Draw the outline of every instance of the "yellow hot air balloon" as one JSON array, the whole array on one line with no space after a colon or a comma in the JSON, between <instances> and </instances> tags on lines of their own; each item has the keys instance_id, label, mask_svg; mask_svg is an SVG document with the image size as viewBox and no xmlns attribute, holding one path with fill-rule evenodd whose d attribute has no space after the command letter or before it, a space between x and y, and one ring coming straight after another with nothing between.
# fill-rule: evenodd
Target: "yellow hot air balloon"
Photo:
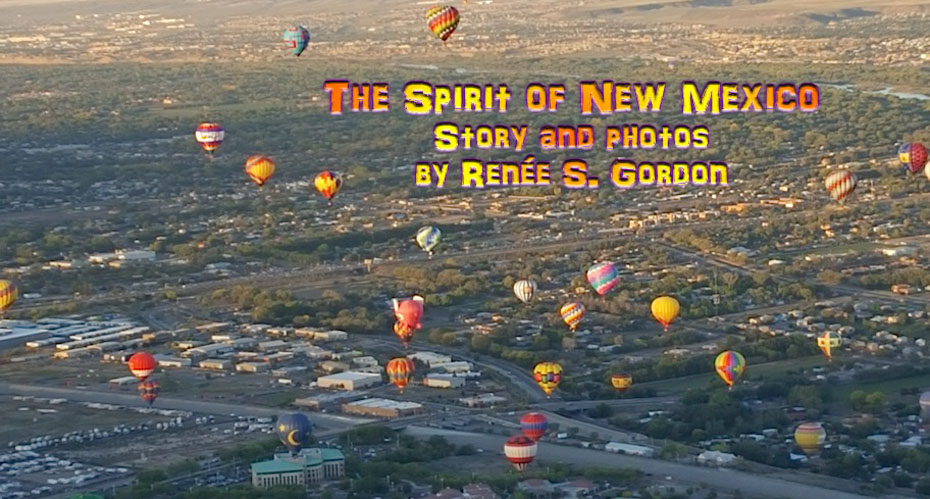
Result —
<instances>
[{"instance_id":1,"label":"yellow hot air balloon","mask_svg":"<svg viewBox=\"0 0 930 499\"><path fill-rule=\"evenodd\" d=\"M246 163L245 170L250 179L261 188L272 176L275 172L276 166L273 160L265 156L257 155L253 155L247 159Z\"/></svg>"},{"instance_id":2,"label":"yellow hot air balloon","mask_svg":"<svg viewBox=\"0 0 930 499\"><path fill-rule=\"evenodd\" d=\"M825 442L826 433L821 424L816 422L807 422L798 426L795 433L795 440L799 448L808 455L812 455L818 452L821 445Z\"/></svg>"},{"instance_id":3,"label":"yellow hot air balloon","mask_svg":"<svg viewBox=\"0 0 930 499\"><path fill-rule=\"evenodd\" d=\"M0 280L0 317L2 317L3 313L12 306L18 297L18 290L16 286L13 282L6 280Z\"/></svg>"},{"instance_id":4,"label":"yellow hot air balloon","mask_svg":"<svg viewBox=\"0 0 930 499\"><path fill-rule=\"evenodd\" d=\"M832 356L833 350L837 349L841 344L841 338L837 332L827 331L817 337L817 344L827 358L832 362Z\"/></svg>"},{"instance_id":5,"label":"yellow hot air balloon","mask_svg":"<svg viewBox=\"0 0 930 499\"><path fill-rule=\"evenodd\" d=\"M534 368L534 378L537 383L544 392L548 398L561 382L562 368L560 364L552 362L539 362Z\"/></svg>"},{"instance_id":6,"label":"yellow hot air balloon","mask_svg":"<svg viewBox=\"0 0 930 499\"><path fill-rule=\"evenodd\" d=\"M613 387L619 391L627 390L632 384L632 375L622 373L612 374L610 382Z\"/></svg>"},{"instance_id":7,"label":"yellow hot air balloon","mask_svg":"<svg viewBox=\"0 0 930 499\"><path fill-rule=\"evenodd\" d=\"M651 307L651 312L654 317L663 327L666 332L669 326L677 317L680 311L680 305L676 298L669 296L661 296L653 300Z\"/></svg>"}]
</instances>

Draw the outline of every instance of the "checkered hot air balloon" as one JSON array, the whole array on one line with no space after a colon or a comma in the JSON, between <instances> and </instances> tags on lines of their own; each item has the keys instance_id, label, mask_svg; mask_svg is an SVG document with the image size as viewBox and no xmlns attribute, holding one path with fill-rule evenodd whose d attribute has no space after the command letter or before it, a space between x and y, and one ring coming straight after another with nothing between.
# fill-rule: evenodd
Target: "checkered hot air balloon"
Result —
<instances>
[{"instance_id":1,"label":"checkered hot air balloon","mask_svg":"<svg viewBox=\"0 0 930 499\"><path fill-rule=\"evenodd\" d=\"M504 452L505 456L513 465L520 472L524 471L529 464L533 461L537 454L538 446L536 442L522 434L508 439L504 446Z\"/></svg>"},{"instance_id":2,"label":"checkered hot air balloon","mask_svg":"<svg viewBox=\"0 0 930 499\"><path fill-rule=\"evenodd\" d=\"M288 48L298 57L301 55L308 45L310 38L309 30L303 26L295 26L287 29L283 35L283 40Z\"/></svg>"},{"instance_id":3,"label":"checkered hot air balloon","mask_svg":"<svg viewBox=\"0 0 930 499\"><path fill-rule=\"evenodd\" d=\"M525 303L531 301L537 288L535 283L531 280L521 280L514 283L513 290L518 299Z\"/></svg>"},{"instance_id":4,"label":"checkered hot air balloon","mask_svg":"<svg viewBox=\"0 0 930 499\"><path fill-rule=\"evenodd\" d=\"M18 297L18 288L12 281L6 280L0 280L0 317L2 317L3 313L11 307Z\"/></svg>"},{"instance_id":5,"label":"checkered hot air balloon","mask_svg":"<svg viewBox=\"0 0 930 499\"><path fill-rule=\"evenodd\" d=\"M618 272L615 266L612 262L603 262L592 265L587 271L586 276L590 284L599 295L603 295L607 293L616 286L619 282Z\"/></svg>"},{"instance_id":6,"label":"checkered hot air balloon","mask_svg":"<svg viewBox=\"0 0 930 499\"><path fill-rule=\"evenodd\" d=\"M403 393L405 388L411 379L414 371L414 363L406 357L398 357L389 361L385 368L390 382L399 388L400 392Z\"/></svg>"},{"instance_id":7,"label":"checkered hot air balloon","mask_svg":"<svg viewBox=\"0 0 930 499\"><path fill-rule=\"evenodd\" d=\"M928 159L928 153L926 148L922 143L914 142L915 143L905 144L898 150L900 163L913 175L921 171L926 166Z\"/></svg>"},{"instance_id":8,"label":"checkered hot air balloon","mask_svg":"<svg viewBox=\"0 0 930 499\"><path fill-rule=\"evenodd\" d=\"M552 362L540 362L533 368L534 379L547 396L547 398L550 396L560 383L562 375L562 365Z\"/></svg>"},{"instance_id":9,"label":"checkered hot air balloon","mask_svg":"<svg viewBox=\"0 0 930 499\"><path fill-rule=\"evenodd\" d=\"M223 128L220 124L212 122L204 122L199 125L195 131L195 138L205 152L212 158L214 151L220 146L223 141L225 136L225 132Z\"/></svg>"},{"instance_id":10,"label":"checkered hot air balloon","mask_svg":"<svg viewBox=\"0 0 930 499\"><path fill-rule=\"evenodd\" d=\"M539 441L545 434L549 427L548 420L545 415L537 412L531 412L522 416L520 420L520 424L524 435L534 441Z\"/></svg>"},{"instance_id":11,"label":"checkered hot air balloon","mask_svg":"<svg viewBox=\"0 0 930 499\"><path fill-rule=\"evenodd\" d=\"M807 422L798 426L794 434L797 445L805 454L812 455L817 453L825 441L826 433L821 424L817 422Z\"/></svg>"},{"instance_id":12,"label":"checkered hot air balloon","mask_svg":"<svg viewBox=\"0 0 930 499\"><path fill-rule=\"evenodd\" d=\"M138 352L131 356L128 361L128 367L133 376L137 378L141 381L145 381L154 371L157 365L155 358L151 355L145 352Z\"/></svg>"},{"instance_id":13,"label":"checkered hot air balloon","mask_svg":"<svg viewBox=\"0 0 930 499\"><path fill-rule=\"evenodd\" d=\"M263 187L275 172L276 166L273 160L265 156L259 155L253 155L248 158L245 166L245 170L250 179L260 187Z\"/></svg>"},{"instance_id":14,"label":"checkered hot air balloon","mask_svg":"<svg viewBox=\"0 0 930 499\"><path fill-rule=\"evenodd\" d=\"M744 358L740 353L733 351L726 351L719 354L715 360L715 368L717 373L724 382L732 389L733 384L741 377L745 370L746 363Z\"/></svg>"},{"instance_id":15,"label":"checkered hot air balloon","mask_svg":"<svg viewBox=\"0 0 930 499\"><path fill-rule=\"evenodd\" d=\"M314 181L314 187L329 201L331 206L333 197L338 193L341 188L343 182L341 174L329 171L324 171L317 175Z\"/></svg>"},{"instance_id":16,"label":"checkered hot air balloon","mask_svg":"<svg viewBox=\"0 0 930 499\"><path fill-rule=\"evenodd\" d=\"M569 327L570 331L574 332L582 320L585 313L585 308L583 304L576 302L568 303L562 306L560 310L560 314L564 323Z\"/></svg>"},{"instance_id":17,"label":"checkered hot air balloon","mask_svg":"<svg viewBox=\"0 0 930 499\"><path fill-rule=\"evenodd\" d=\"M459 12L455 7L449 6L437 6L432 7L427 11L426 16L429 28L434 35L445 43L447 39L451 36L459 24L460 18Z\"/></svg>"},{"instance_id":18,"label":"checkered hot air balloon","mask_svg":"<svg viewBox=\"0 0 930 499\"><path fill-rule=\"evenodd\" d=\"M833 350L837 349L841 344L841 338L838 333L831 331L826 331L817 337L817 344L827 358L832 362L832 356Z\"/></svg>"},{"instance_id":19,"label":"checkered hot air balloon","mask_svg":"<svg viewBox=\"0 0 930 499\"><path fill-rule=\"evenodd\" d=\"M839 170L828 175L825 181L826 188L832 198L843 205L848 196L855 190L857 183L857 178L855 174L848 170Z\"/></svg>"}]
</instances>

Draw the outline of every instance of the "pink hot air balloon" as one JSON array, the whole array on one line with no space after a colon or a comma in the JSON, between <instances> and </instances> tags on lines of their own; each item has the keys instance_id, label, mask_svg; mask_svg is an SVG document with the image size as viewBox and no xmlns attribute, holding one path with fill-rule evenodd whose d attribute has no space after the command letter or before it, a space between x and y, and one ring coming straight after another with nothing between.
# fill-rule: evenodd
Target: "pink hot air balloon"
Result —
<instances>
[{"instance_id":1,"label":"pink hot air balloon","mask_svg":"<svg viewBox=\"0 0 930 499\"><path fill-rule=\"evenodd\" d=\"M422 328L420 321L423 313L424 305L424 298L417 295L408 300L393 300L393 305L395 316L398 322L410 329L418 329Z\"/></svg>"},{"instance_id":2,"label":"pink hot air balloon","mask_svg":"<svg viewBox=\"0 0 930 499\"><path fill-rule=\"evenodd\" d=\"M615 266L612 262L603 262L592 265L588 270L586 274L587 279L591 285L599 295L604 295L616 286L619 282L618 272Z\"/></svg>"}]
</instances>

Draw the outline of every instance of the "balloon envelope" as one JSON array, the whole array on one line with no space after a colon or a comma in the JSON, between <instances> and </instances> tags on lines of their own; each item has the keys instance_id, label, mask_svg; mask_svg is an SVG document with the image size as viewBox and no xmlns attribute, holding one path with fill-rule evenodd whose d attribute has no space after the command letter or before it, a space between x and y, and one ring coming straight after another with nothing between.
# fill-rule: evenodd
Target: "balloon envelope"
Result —
<instances>
[{"instance_id":1,"label":"balloon envelope","mask_svg":"<svg viewBox=\"0 0 930 499\"><path fill-rule=\"evenodd\" d=\"M415 239L420 248L432 254L432 250L437 246L441 239L441 231L437 228L430 226L426 226L419 229L416 234Z\"/></svg>"},{"instance_id":2,"label":"balloon envelope","mask_svg":"<svg viewBox=\"0 0 930 499\"><path fill-rule=\"evenodd\" d=\"M560 310L560 314L564 323L568 326L571 331L575 331L582 320L585 313L585 308L583 304L576 302L572 302L562 306Z\"/></svg>"},{"instance_id":3,"label":"balloon envelope","mask_svg":"<svg viewBox=\"0 0 930 499\"><path fill-rule=\"evenodd\" d=\"M155 369L157 365L157 363L153 356L145 352L138 352L131 356L128 361L128 367L133 376L143 381L149 377Z\"/></svg>"},{"instance_id":4,"label":"balloon envelope","mask_svg":"<svg viewBox=\"0 0 930 499\"><path fill-rule=\"evenodd\" d=\"M616 389L621 391L629 388L632 384L632 376L628 374L613 374L611 377L611 385Z\"/></svg>"},{"instance_id":5,"label":"balloon envelope","mask_svg":"<svg viewBox=\"0 0 930 499\"><path fill-rule=\"evenodd\" d=\"M430 31L438 38L444 42L451 36L459 24L460 18L458 10L452 6L433 6L426 12L426 17Z\"/></svg>"},{"instance_id":6,"label":"balloon envelope","mask_svg":"<svg viewBox=\"0 0 930 499\"><path fill-rule=\"evenodd\" d=\"M619 282L618 272L614 264L610 262L603 262L592 265L587 271L586 276L590 284L599 295L604 295L616 286Z\"/></svg>"},{"instance_id":7,"label":"balloon envelope","mask_svg":"<svg viewBox=\"0 0 930 499\"><path fill-rule=\"evenodd\" d=\"M223 141L225 136L224 130L220 124L211 122L204 122L199 125L195 132L195 138L205 152L212 154L218 148Z\"/></svg>"},{"instance_id":8,"label":"balloon envelope","mask_svg":"<svg viewBox=\"0 0 930 499\"><path fill-rule=\"evenodd\" d=\"M400 300L393 300L394 310L396 320L405 326L411 329L420 329L422 326L420 322L424 308L424 299L420 296L415 296L410 299Z\"/></svg>"},{"instance_id":9,"label":"balloon envelope","mask_svg":"<svg viewBox=\"0 0 930 499\"><path fill-rule=\"evenodd\" d=\"M537 454L538 446L536 442L524 435L520 435L509 438L504 446L504 452L505 456L513 465L517 470L522 472L533 461Z\"/></svg>"},{"instance_id":10,"label":"balloon envelope","mask_svg":"<svg viewBox=\"0 0 930 499\"><path fill-rule=\"evenodd\" d=\"M274 174L276 166L273 160L265 156L257 155L253 155L247 159L246 163L245 170L250 179L261 188Z\"/></svg>"},{"instance_id":11,"label":"balloon envelope","mask_svg":"<svg viewBox=\"0 0 930 499\"><path fill-rule=\"evenodd\" d=\"M827 331L817 337L817 344L827 358L832 360L833 351L841 346L841 338L837 332Z\"/></svg>"},{"instance_id":12,"label":"balloon envelope","mask_svg":"<svg viewBox=\"0 0 930 499\"><path fill-rule=\"evenodd\" d=\"M414 371L414 363L406 357L398 357L389 361L385 368L390 382L399 388L402 393L409 382Z\"/></svg>"},{"instance_id":13,"label":"balloon envelope","mask_svg":"<svg viewBox=\"0 0 930 499\"><path fill-rule=\"evenodd\" d=\"M745 369L746 362L744 358L740 353L733 351L725 351L718 355L715 361L715 367L716 371L721 378L730 387L741 377Z\"/></svg>"},{"instance_id":14,"label":"balloon envelope","mask_svg":"<svg viewBox=\"0 0 930 499\"><path fill-rule=\"evenodd\" d=\"M317 175L314 181L314 186L327 200L331 200L340 191L342 184L342 175L328 171L324 171Z\"/></svg>"},{"instance_id":15,"label":"balloon envelope","mask_svg":"<svg viewBox=\"0 0 930 499\"><path fill-rule=\"evenodd\" d=\"M309 30L303 26L296 26L286 30L283 35L283 39L286 45L296 56L300 56L301 54L306 48L309 42L310 36Z\"/></svg>"},{"instance_id":16,"label":"balloon envelope","mask_svg":"<svg viewBox=\"0 0 930 499\"><path fill-rule=\"evenodd\" d=\"M678 317L680 310L680 305L676 298L668 296L661 296L652 301L651 307L651 311L654 317L663 327L667 332L669 325Z\"/></svg>"},{"instance_id":17,"label":"balloon envelope","mask_svg":"<svg viewBox=\"0 0 930 499\"><path fill-rule=\"evenodd\" d=\"M14 283L8 280L0 280L0 314L10 308L17 299L18 297L18 288Z\"/></svg>"},{"instance_id":18,"label":"balloon envelope","mask_svg":"<svg viewBox=\"0 0 930 499\"><path fill-rule=\"evenodd\" d=\"M548 397L557 387L561 381L562 373L562 365L552 362L539 362L534 368L533 374L536 382Z\"/></svg>"},{"instance_id":19,"label":"balloon envelope","mask_svg":"<svg viewBox=\"0 0 930 499\"><path fill-rule=\"evenodd\" d=\"M809 456L817 452L825 441L826 433L821 424L816 422L808 422L799 425L795 432L795 440L799 448Z\"/></svg>"},{"instance_id":20,"label":"balloon envelope","mask_svg":"<svg viewBox=\"0 0 930 499\"><path fill-rule=\"evenodd\" d=\"M548 420L545 415L537 412L531 412L522 416L520 422L523 434L534 441L538 441L545 434L548 429Z\"/></svg>"},{"instance_id":21,"label":"balloon envelope","mask_svg":"<svg viewBox=\"0 0 930 499\"><path fill-rule=\"evenodd\" d=\"M844 203L848 196L853 193L857 185L857 178L855 174L848 170L840 170L829 174L825 180L825 185L831 197L842 204Z\"/></svg>"},{"instance_id":22,"label":"balloon envelope","mask_svg":"<svg viewBox=\"0 0 930 499\"><path fill-rule=\"evenodd\" d=\"M306 442L312 431L312 424L309 418L302 413L289 413L280 415L276 423L276 433L283 444L290 450L293 455L297 454Z\"/></svg>"},{"instance_id":23,"label":"balloon envelope","mask_svg":"<svg viewBox=\"0 0 930 499\"><path fill-rule=\"evenodd\" d=\"M520 280L515 283L513 289L516 296L524 303L528 303L533 297L537 288L535 283L531 280Z\"/></svg>"}]
</instances>

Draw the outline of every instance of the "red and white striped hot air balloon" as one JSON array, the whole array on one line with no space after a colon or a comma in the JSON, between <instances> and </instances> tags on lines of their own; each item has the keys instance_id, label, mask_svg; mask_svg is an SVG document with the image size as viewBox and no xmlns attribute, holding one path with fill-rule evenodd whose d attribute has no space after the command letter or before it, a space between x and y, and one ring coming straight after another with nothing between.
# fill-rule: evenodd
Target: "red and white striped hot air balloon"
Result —
<instances>
[{"instance_id":1,"label":"red and white striped hot air balloon","mask_svg":"<svg viewBox=\"0 0 930 499\"><path fill-rule=\"evenodd\" d=\"M855 174L848 170L840 170L830 174L825 181L826 188L833 199L843 204L848 196L855 190L857 183L857 178Z\"/></svg>"},{"instance_id":2,"label":"red and white striped hot air balloon","mask_svg":"<svg viewBox=\"0 0 930 499\"><path fill-rule=\"evenodd\" d=\"M519 435L510 438L504 445L504 453L506 457L518 471L522 472L533 461L537 454L538 447L536 442L524 435Z\"/></svg>"},{"instance_id":3,"label":"red and white striped hot air balloon","mask_svg":"<svg viewBox=\"0 0 930 499\"><path fill-rule=\"evenodd\" d=\"M128 366L131 373L141 381L145 381L150 376L157 366L157 363L153 356L145 352L138 352L130 357L128 361Z\"/></svg>"}]
</instances>

